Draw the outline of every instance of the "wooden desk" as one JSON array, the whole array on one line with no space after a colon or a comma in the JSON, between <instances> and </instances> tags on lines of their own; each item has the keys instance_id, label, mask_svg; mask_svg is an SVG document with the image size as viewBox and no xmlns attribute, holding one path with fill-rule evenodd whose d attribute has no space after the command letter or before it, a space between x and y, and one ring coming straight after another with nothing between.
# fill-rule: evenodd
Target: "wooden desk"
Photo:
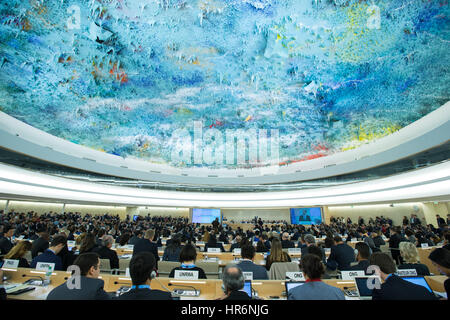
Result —
<instances>
[{"instance_id":1,"label":"wooden desk","mask_svg":"<svg viewBox=\"0 0 450 320\"><path fill-rule=\"evenodd\" d=\"M449 277L445 276L440 275L438 276L426 276L425 278L433 291L441 292L445 292L444 283L448 278Z\"/></svg>"},{"instance_id":2,"label":"wooden desk","mask_svg":"<svg viewBox=\"0 0 450 320\"><path fill-rule=\"evenodd\" d=\"M215 279L183 280L161 277L152 280L151 284L151 288L165 291L178 288L183 289L190 289L185 287L178 287L177 285L191 286L200 291L200 296L191 299L208 300L213 300L221 297L223 293L221 288L223 280ZM69 273L64 271L55 271L51 278L51 284L45 287L36 286L35 290L17 296L9 295L7 299L24 300L44 300L50 291L54 288L64 283L69 278ZM285 290L285 280L254 280L252 283L253 289L257 292L259 297L263 299L268 299L272 296L283 298L283 293ZM105 284L104 288L106 292L114 292L123 286L131 286L131 278L123 276L102 274L100 278L104 280ZM4 271L5 275L9 278L7 284L22 283L27 279L34 276L43 276L34 269L19 268L15 271ZM445 292L444 285L444 281L448 278L445 276L428 276L426 278L432 290L440 292ZM355 287L355 282L337 279L327 279L322 282L341 289Z\"/></svg>"},{"instance_id":3,"label":"wooden desk","mask_svg":"<svg viewBox=\"0 0 450 320\"><path fill-rule=\"evenodd\" d=\"M419 255L420 263L425 264L429 269L430 273L432 273L435 275L440 275L440 273L438 269L437 268L428 257L430 253L438 247L432 247L424 249L422 248L417 248Z\"/></svg>"}]
</instances>

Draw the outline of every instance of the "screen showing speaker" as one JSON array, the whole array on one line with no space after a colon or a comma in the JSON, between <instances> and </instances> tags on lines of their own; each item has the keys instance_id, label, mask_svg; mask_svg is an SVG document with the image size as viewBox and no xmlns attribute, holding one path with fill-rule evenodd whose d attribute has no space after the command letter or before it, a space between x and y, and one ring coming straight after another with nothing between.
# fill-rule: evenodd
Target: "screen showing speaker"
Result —
<instances>
[{"instance_id":1,"label":"screen showing speaker","mask_svg":"<svg viewBox=\"0 0 450 320\"><path fill-rule=\"evenodd\" d=\"M211 223L217 218L220 223L221 221L221 210L219 209L194 208L193 208L192 211L192 223Z\"/></svg>"},{"instance_id":2,"label":"screen showing speaker","mask_svg":"<svg viewBox=\"0 0 450 320\"><path fill-rule=\"evenodd\" d=\"M310 225L315 224L313 225L321 224L322 222L322 208L320 207L312 207L308 208L291 208L290 210L291 224L302 225Z\"/></svg>"}]
</instances>

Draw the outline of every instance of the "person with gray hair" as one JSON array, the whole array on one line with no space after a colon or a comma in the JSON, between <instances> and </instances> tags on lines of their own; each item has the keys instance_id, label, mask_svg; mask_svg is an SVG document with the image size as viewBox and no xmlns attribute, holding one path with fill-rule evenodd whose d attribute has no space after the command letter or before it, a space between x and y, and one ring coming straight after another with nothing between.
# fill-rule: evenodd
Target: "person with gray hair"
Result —
<instances>
[{"instance_id":1,"label":"person with gray hair","mask_svg":"<svg viewBox=\"0 0 450 320\"><path fill-rule=\"evenodd\" d=\"M222 277L223 282L222 287L224 294L219 300L252 300L242 289L244 288L245 280L242 270L235 264L228 264L224 269Z\"/></svg>"},{"instance_id":2,"label":"person with gray hair","mask_svg":"<svg viewBox=\"0 0 450 320\"><path fill-rule=\"evenodd\" d=\"M112 246L114 242L114 238L110 235L104 235L101 239L102 245L101 247L97 247L92 251L97 253L100 257L100 259L109 259L110 261L110 268L113 269L119 269L119 260L116 251L111 249Z\"/></svg>"},{"instance_id":3,"label":"person with gray hair","mask_svg":"<svg viewBox=\"0 0 450 320\"><path fill-rule=\"evenodd\" d=\"M309 253L309 248L310 246L314 246L316 245L316 241L314 236L310 234L305 234L303 237L303 239L306 245L305 247L301 248L301 255L303 256ZM325 263L326 261L326 257L325 250L320 246L317 247L320 248L322 252L323 262Z\"/></svg>"}]
</instances>

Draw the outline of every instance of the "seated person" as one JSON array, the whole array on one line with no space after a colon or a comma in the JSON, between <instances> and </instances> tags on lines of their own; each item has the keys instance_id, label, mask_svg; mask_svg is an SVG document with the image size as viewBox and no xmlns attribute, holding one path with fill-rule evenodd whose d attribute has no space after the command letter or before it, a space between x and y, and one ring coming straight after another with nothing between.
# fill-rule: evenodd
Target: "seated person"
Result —
<instances>
[{"instance_id":1,"label":"seated person","mask_svg":"<svg viewBox=\"0 0 450 320\"><path fill-rule=\"evenodd\" d=\"M209 240L205 245L204 252L207 252L208 250L208 248L220 248L221 252L225 252L225 250L222 244L217 242L217 239L215 234L211 234Z\"/></svg>"},{"instance_id":2,"label":"seated person","mask_svg":"<svg viewBox=\"0 0 450 320\"><path fill-rule=\"evenodd\" d=\"M32 254L32 258L35 258L39 253L43 253L49 246L49 234L42 229L38 231L39 237L39 238L33 241L32 246L32 251L31 249Z\"/></svg>"},{"instance_id":3,"label":"seated person","mask_svg":"<svg viewBox=\"0 0 450 320\"><path fill-rule=\"evenodd\" d=\"M272 242L272 245L270 253L267 257L266 260L266 270L270 270L272 263L277 262L291 262L291 259L288 253L283 251L281 242L278 238L274 238Z\"/></svg>"},{"instance_id":4,"label":"seated person","mask_svg":"<svg viewBox=\"0 0 450 320\"><path fill-rule=\"evenodd\" d=\"M113 269L119 269L119 259L116 251L111 249L112 246L114 242L114 238L110 235L104 235L102 238L102 243L101 241L102 246L94 248L93 251L100 255L100 259L109 259L110 263L110 268Z\"/></svg>"},{"instance_id":5,"label":"seated person","mask_svg":"<svg viewBox=\"0 0 450 320\"><path fill-rule=\"evenodd\" d=\"M180 253L180 258L181 266L176 268L172 269L169 275L169 278L174 278L175 272L177 270L183 270L198 271L199 273L198 279L207 279L206 275L203 269L196 266L195 263L197 255L197 252L195 247L191 244L186 244L183 248Z\"/></svg>"},{"instance_id":6,"label":"seated person","mask_svg":"<svg viewBox=\"0 0 450 320\"><path fill-rule=\"evenodd\" d=\"M6 225L3 230L3 234L0 234L0 255L5 255L11 250L14 245L12 241L12 238L16 230L14 226L10 225Z\"/></svg>"},{"instance_id":7,"label":"seated person","mask_svg":"<svg viewBox=\"0 0 450 320\"><path fill-rule=\"evenodd\" d=\"M436 300L435 296L422 286L411 283L395 275L396 270L396 266L394 261L387 253L377 252L370 257L370 265L377 266L379 270L375 273L385 282L381 284L379 289L373 289L372 300Z\"/></svg>"},{"instance_id":8,"label":"seated person","mask_svg":"<svg viewBox=\"0 0 450 320\"><path fill-rule=\"evenodd\" d=\"M398 269L415 269L418 276L429 276L430 272L428 268L425 264L421 264L418 251L414 243L408 242L400 242L399 247L401 256L403 259L403 263L398 266Z\"/></svg>"},{"instance_id":9,"label":"seated person","mask_svg":"<svg viewBox=\"0 0 450 320\"><path fill-rule=\"evenodd\" d=\"M313 235L309 234L305 234L303 237L304 245L301 249L301 255L305 255L309 253L309 247L314 246L315 246L318 248L316 245L316 241ZM325 257L326 257L324 249L320 248L322 250L322 252L323 262L326 263Z\"/></svg>"},{"instance_id":10,"label":"seated person","mask_svg":"<svg viewBox=\"0 0 450 320\"><path fill-rule=\"evenodd\" d=\"M100 272L100 260L97 253L89 252L88 253L80 254L74 262L74 266L79 268L79 275L77 272L73 272L72 276L64 283L53 289L47 296L47 300L109 300L111 297L108 293L104 291L104 282L102 279L98 279Z\"/></svg>"},{"instance_id":11,"label":"seated person","mask_svg":"<svg viewBox=\"0 0 450 320\"><path fill-rule=\"evenodd\" d=\"M355 244L356 259L358 263L359 264L352 266L350 266L343 270L350 271L364 271L366 272L368 267L370 266L369 261L370 255L371 255L369 246L365 243L363 242L359 242Z\"/></svg>"},{"instance_id":12,"label":"seated person","mask_svg":"<svg viewBox=\"0 0 450 320\"><path fill-rule=\"evenodd\" d=\"M119 296L118 300L172 300L171 292L165 292L160 290L150 289L151 281L156 275L155 269L156 265L156 261L153 254L149 252L141 252L134 255L133 256L130 262L129 268L132 281L132 285L131 290Z\"/></svg>"},{"instance_id":13,"label":"seated person","mask_svg":"<svg viewBox=\"0 0 450 320\"><path fill-rule=\"evenodd\" d=\"M265 267L260 265L257 265L253 262L255 254L255 248L249 244L245 244L241 249L241 257L244 259L237 264L240 269L244 272L253 272L253 280L268 280L268 276L267 271Z\"/></svg>"},{"instance_id":14,"label":"seated person","mask_svg":"<svg viewBox=\"0 0 450 320\"><path fill-rule=\"evenodd\" d=\"M261 240L257 242L256 248L256 252L260 253L264 253L269 251L269 250L266 246L263 240Z\"/></svg>"},{"instance_id":15,"label":"seated person","mask_svg":"<svg viewBox=\"0 0 450 320\"><path fill-rule=\"evenodd\" d=\"M41 254L35 257L32 261L30 267L35 269L38 262L54 263L55 265L54 270L63 270L63 266L61 258L57 254L65 247L67 242L66 237L62 236L63 235L59 235L54 237L48 249L47 249Z\"/></svg>"},{"instance_id":16,"label":"seated person","mask_svg":"<svg viewBox=\"0 0 450 320\"><path fill-rule=\"evenodd\" d=\"M289 240L289 233L285 232L282 235L282 242L281 240L282 248L284 249L291 248L295 248L295 243Z\"/></svg>"},{"instance_id":17,"label":"seated person","mask_svg":"<svg viewBox=\"0 0 450 320\"><path fill-rule=\"evenodd\" d=\"M325 272L325 268L320 258L314 254L307 254L301 257L301 263L304 276L307 282L288 291L288 300L345 300L345 296L342 290L324 283L321 280L322 276Z\"/></svg>"},{"instance_id":18,"label":"seated person","mask_svg":"<svg viewBox=\"0 0 450 320\"><path fill-rule=\"evenodd\" d=\"M230 248L230 252L233 252L234 249L242 247L239 245L241 245L242 237L240 235L236 235L234 242L235 240L235 242L231 244Z\"/></svg>"},{"instance_id":19,"label":"seated person","mask_svg":"<svg viewBox=\"0 0 450 320\"><path fill-rule=\"evenodd\" d=\"M345 244L340 236L336 236L333 241L337 244L331 247L331 251L328 259L326 265L330 270L346 270L350 267L350 263L355 261L355 257L354 250L350 245Z\"/></svg>"},{"instance_id":20,"label":"seated person","mask_svg":"<svg viewBox=\"0 0 450 320\"><path fill-rule=\"evenodd\" d=\"M181 242L181 236L177 235L175 235L167 245L164 251L162 260L165 261L171 261L178 262L179 260L180 253L182 249Z\"/></svg>"},{"instance_id":21,"label":"seated person","mask_svg":"<svg viewBox=\"0 0 450 320\"><path fill-rule=\"evenodd\" d=\"M447 275L445 276L450 277L450 251L444 248L437 248L430 253L429 258L439 271L442 275ZM444 283L444 287L447 294L447 299L449 299L450 295L450 281L448 278Z\"/></svg>"},{"instance_id":22,"label":"seated person","mask_svg":"<svg viewBox=\"0 0 450 320\"><path fill-rule=\"evenodd\" d=\"M222 285L222 289L225 295L217 300L251 300L251 299L246 292L242 291L244 287L245 281L244 276L241 270L237 265L233 264L228 264L224 269L222 277L223 284Z\"/></svg>"},{"instance_id":23,"label":"seated person","mask_svg":"<svg viewBox=\"0 0 450 320\"><path fill-rule=\"evenodd\" d=\"M6 259L19 260L18 268L29 268L30 266L28 262L24 257L24 256L27 252L31 251L32 245L33 244L29 241L24 240L26 241L21 241L17 244L10 250L8 254L5 255L3 259Z\"/></svg>"},{"instance_id":24,"label":"seated person","mask_svg":"<svg viewBox=\"0 0 450 320\"><path fill-rule=\"evenodd\" d=\"M313 254L319 257L324 264L325 266L325 257L323 248L313 245L308 247L308 252L309 254ZM332 278L329 274L325 272L322 276L322 279L330 279Z\"/></svg>"}]
</instances>

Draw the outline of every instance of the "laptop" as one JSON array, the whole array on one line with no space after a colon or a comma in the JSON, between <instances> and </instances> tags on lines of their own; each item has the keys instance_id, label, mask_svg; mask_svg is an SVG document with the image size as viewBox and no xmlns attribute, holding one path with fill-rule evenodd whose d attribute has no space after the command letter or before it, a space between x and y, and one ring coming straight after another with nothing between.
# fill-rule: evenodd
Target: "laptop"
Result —
<instances>
[{"instance_id":1,"label":"laptop","mask_svg":"<svg viewBox=\"0 0 450 320\"><path fill-rule=\"evenodd\" d=\"M356 277L354 278L356 285L356 286L360 300L371 300L372 298L372 294L373 290L374 289L369 287L370 285L371 284L375 286L375 280L376 282L377 280L379 284L381 284L381 280L379 277L369 276L365 277Z\"/></svg>"},{"instance_id":2,"label":"laptop","mask_svg":"<svg viewBox=\"0 0 450 320\"><path fill-rule=\"evenodd\" d=\"M286 296L288 296L288 292L292 289L299 286L303 285L306 282L304 281L285 281L285 288Z\"/></svg>"},{"instance_id":3,"label":"laptop","mask_svg":"<svg viewBox=\"0 0 450 320\"><path fill-rule=\"evenodd\" d=\"M244 288L242 290L247 293L247 295L251 298L253 297L252 292L253 291L252 288L251 280L246 280L244 283Z\"/></svg>"},{"instance_id":4,"label":"laptop","mask_svg":"<svg viewBox=\"0 0 450 320\"><path fill-rule=\"evenodd\" d=\"M416 276L408 276L406 277L402 277L402 279L412 283L418 285L425 287L429 292L433 293L433 291L430 287L428 283L424 277Z\"/></svg>"}]
</instances>

